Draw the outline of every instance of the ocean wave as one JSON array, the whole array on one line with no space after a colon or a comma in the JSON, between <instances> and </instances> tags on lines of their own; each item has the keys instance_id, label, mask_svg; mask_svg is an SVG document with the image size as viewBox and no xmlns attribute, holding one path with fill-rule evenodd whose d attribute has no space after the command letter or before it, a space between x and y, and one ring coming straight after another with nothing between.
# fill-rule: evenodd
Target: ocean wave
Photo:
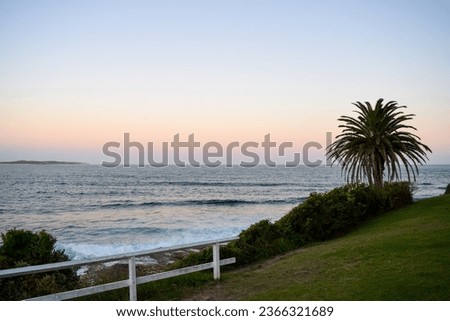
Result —
<instances>
[{"instance_id":1,"label":"ocean wave","mask_svg":"<svg viewBox=\"0 0 450 321\"><path fill-rule=\"evenodd\" d=\"M153 233L146 233L146 240L131 240L122 238L127 231L110 231L111 235L117 236L112 242L108 243L82 242L57 242L56 248L64 250L71 260L82 260L121 254L137 252L176 246L182 246L193 243L210 241L214 240L238 235L242 228L231 228L216 228L186 229L182 230L178 229L171 229L156 231Z\"/></svg>"},{"instance_id":2,"label":"ocean wave","mask_svg":"<svg viewBox=\"0 0 450 321\"><path fill-rule=\"evenodd\" d=\"M212 205L231 206L251 204L255 205L260 204L278 204L282 203L287 204L292 204L299 203L305 200L307 197L294 197L296 198L278 199L255 200L235 199L209 199L170 201L158 201L140 202L135 202L128 200L121 201L105 204L100 205L101 208L117 208L140 207L168 206L191 206Z\"/></svg>"},{"instance_id":3,"label":"ocean wave","mask_svg":"<svg viewBox=\"0 0 450 321\"><path fill-rule=\"evenodd\" d=\"M80 260L90 259L100 257L122 254L154 249L151 244L104 244L82 243L61 243L57 245L57 249L63 249L70 259L75 261Z\"/></svg>"},{"instance_id":4,"label":"ocean wave","mask_svg":"<svg viewBox=\"0 0 450 321\"><path fill-rule=\"evenodd\" d=\"M165 185L188 186L214 186L237 187L241 186L244 187L259 187L257 186L266 187L287 186L300 185L296 183L288 183L284 182L276 183L270 182L272 183L266 182L268 183L260 182L255 183L249 182L222 182L214 181L210 182L192 181L150 181L149 184L154 185Z\"/></svg>"},{"instance_id":5,"label":"ocean wave","mask_svg":"<svg viewBox=\"0 0 450 321\"><path fill-rule=\"evenodd\" d=\"M105 235L124 235L128 234L141 235L164 235L170 232L173 233L181 232L183 230L179 228L177 229L162 228L158 227L146 226L128 226L126 227L111 227L97 228L91 231L91 235L94 237L99 237Z\"/></svg>"}]
</instances>

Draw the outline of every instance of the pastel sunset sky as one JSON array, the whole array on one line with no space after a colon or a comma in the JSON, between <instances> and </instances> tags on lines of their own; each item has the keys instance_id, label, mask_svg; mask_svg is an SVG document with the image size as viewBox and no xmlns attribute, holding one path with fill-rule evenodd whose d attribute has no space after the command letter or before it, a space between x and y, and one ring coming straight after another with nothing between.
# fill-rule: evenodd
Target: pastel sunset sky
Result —
<instances>
[{"instance_id":1,"label":"pastel sunset sky","mask_svg":"<svg viewBox=\"0 0 450 321\"><path fill-rule=\"evenodd\" d=\"M101 149L107 141L123 142L124 133L142 144L153 141L157 147L164 141L171 142L177 132L185 141L192 132L198 142L216 141L221 143L255 141L260 143L269 132L273 141L294 143L298 148L310 140L325 144L326 132L339 133L337 118L343 115L352 115L354 101L376 102L379 97L407 106L406 112L417 115L410 123L418 129L417 133L433 151L429 156L429 164L450 164L450 0L396 1L236 1L143 1L0 1L0 161L24 159L79 161L100 164L105 158Z\"/></svg>"}]
</instances>

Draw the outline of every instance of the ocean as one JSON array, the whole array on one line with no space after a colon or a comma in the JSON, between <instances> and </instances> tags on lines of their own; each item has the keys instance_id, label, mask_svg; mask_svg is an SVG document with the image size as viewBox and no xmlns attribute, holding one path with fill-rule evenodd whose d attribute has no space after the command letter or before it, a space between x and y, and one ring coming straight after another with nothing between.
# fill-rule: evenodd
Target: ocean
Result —
<instances>
[{"instance_id":1,"label":"ocean","mask_svg":"<svg viewBox=\"0 0 450 321\"><path fill-rule=\"evenodd\" d=\"M277 220L302 201L313 192L324 192L346 183L338 167L296 167L292 168L259 166L251 168L236 167L230 168L188 167L184 168L173 166L162 168L145 167L107 168L95 165L13 165L1 164L0 169L0 233L13 228L37 231L44 229L57 238L57 249L64 249L71 259L75 260L217 239L239 235L242 230L262 219ZM414 197L418 199L441 195L450 181L450 165L428 165L420 168Z\"/></svg>"}]
</instances>

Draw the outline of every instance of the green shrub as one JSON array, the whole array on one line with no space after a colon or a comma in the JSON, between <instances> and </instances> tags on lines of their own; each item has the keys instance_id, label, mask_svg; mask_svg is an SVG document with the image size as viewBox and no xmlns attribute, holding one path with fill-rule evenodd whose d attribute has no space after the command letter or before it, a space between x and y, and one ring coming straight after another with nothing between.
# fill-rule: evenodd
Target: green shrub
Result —
<instances>
[{"instance_id":1,"label":"green shrub","mask_svg":"<svg viewBox=\"0 0 450 321\"><path fill-rule=\"evenodd\" d=\"M268 220L262 220L252 225L246 230L240 233L239 240L232 243L223 249L225 255L227 250L236 256L237 261L241 264L246 264L263 259L271 257L277 254L285 252L293 247L289 240L284 238L279 225L272 223Z\"/></svg>"},{"instance_id":2,"label":"green shrub","mask_svg":"<svg viewBox=\"0 0 450 321\"><path fill-rule=\"evenodd\" d=\"M192 253L180 260L172 264L169 268L172 269L176 269L194 265L210 262L213 260L212 246L207 248L202 250L198 252ZM221 258L223 258L223 254L222 252L223 248L220 249L220 254Z\"/></svg>"},{"instance_id":3,"label":"green shrub","mask_svg":"<svg viewBox=\"0 0 450 321\"><path fill-rule=\"evenodd\" d=\"M56 239L45 231L41 231L36 233L30 231L13 229L1 234L3 244L0 247L0 269L7 269L33 265L53 263L67 261L68 259L63 250L54 250ZM18 277L0 279L0 300L20 300L31 297L44 295L57 292L73 289L78 283L78 277L74 269L67 269L58 271Z\"/></svg>"},{"instance_id":4,"label":"green shrub","mask_svg":"<svg viewBox=\"0 0 450 321\"><path fill-rule=\"evenodd\" d=\"M324 194L316 193L311 194L305 201L305 202L294 208L286 215L277 222L277 223L284 232L284 237L293 239L299 246L310 242L321 241L344 234L359 224L364 220L381 212L384 207L385 202L381 191L364 185L347 185L334 189Z\"/></svg>"},{"instance_id":5,"label":"green shrub","mask_svg":"<svg viewBox=\"0 0 450 321\"><path fill-rule=\"evenodd\" d=\"M292 244L287 240L284 239L278 225L273 224L268 220L262 220L252 225L247 229L241 232L238 240L232 242L220 248L220 258L236 257L237 265L247 264L255 261L271 257L277 254L285 252L293 248ZM199 252L190 254L170 267L177 268L210 262L213 260L212 248L210 247Z\"/></svg>"},{"instance_id":6,"label":"green shrub","mask_svg":"<svg viewBox=\"0 0 450 321\"><path fill-rule=\"evenodd\" d=\"M390 183L385 183L382 190L383 191L386 204L385 210L399 209L408 205L413 202L413 186L408 182L392 182Z\"/></svg>"}]
</instances>

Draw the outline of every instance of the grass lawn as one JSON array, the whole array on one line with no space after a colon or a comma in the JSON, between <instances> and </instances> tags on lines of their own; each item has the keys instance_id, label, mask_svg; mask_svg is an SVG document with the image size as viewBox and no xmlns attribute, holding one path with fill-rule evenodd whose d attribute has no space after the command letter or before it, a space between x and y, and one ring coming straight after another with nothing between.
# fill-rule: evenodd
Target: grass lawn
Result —
<instances>
[{"instance_id":1,"label":"grass lawn","mask_svg":"<svg viewBox=\"0 0 450 321\"><path fill-rule=\"evenodd\" d=\"M386 213L372 220L353 232L341 238L326 242L312 245L273 259L247 267L224 273L220 282L210 282L195 289L191 288L183 292L184 299L215 300L450 300L450 195L437 197L419 201L403 209Z\"/></svg>"}]
</instances>

